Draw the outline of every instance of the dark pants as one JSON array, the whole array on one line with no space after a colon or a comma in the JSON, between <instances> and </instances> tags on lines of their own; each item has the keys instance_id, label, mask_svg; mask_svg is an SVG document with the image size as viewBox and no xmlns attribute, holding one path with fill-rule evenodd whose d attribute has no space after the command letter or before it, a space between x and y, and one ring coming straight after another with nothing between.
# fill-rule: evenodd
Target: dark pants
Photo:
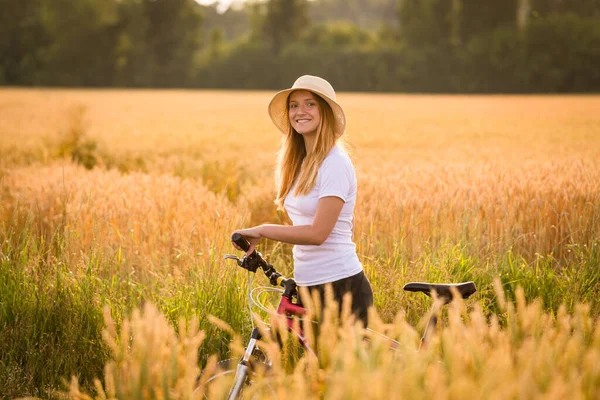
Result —
<instances>
[{"instance_id":1,"label":"dark pants","mask_svg":"<svg viewBox=\"0 0 600 400\"><path fill-rule=\"evenodd\" d=\"M315 291L318 292L321 302L321 311L323 311L325 304L325 287L331 284L333 293L334 299L341 308L343 298L346 293L351 293L352 303L351 310L358 320L361 320L366 328L368 321L368 310L373 304L373 291L366 275L363 271L353 276L330 283L321 285L309 286L307 288L311 294ZM298 290L298 305L303 305L301 297L300 290Z\"/></svg>"}]
</instances>

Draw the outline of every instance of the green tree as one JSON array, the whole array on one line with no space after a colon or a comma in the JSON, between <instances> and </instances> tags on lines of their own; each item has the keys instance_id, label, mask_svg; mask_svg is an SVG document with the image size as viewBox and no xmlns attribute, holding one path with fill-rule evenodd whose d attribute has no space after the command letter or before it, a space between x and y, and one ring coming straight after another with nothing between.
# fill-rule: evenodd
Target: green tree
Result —
<instances>
[{"instance_id":1,"label":"green tree","mask_svg":"<svg viewBox=\"0 0 600 400\"><path fill-rule=\"evenodd\" d=\"M44 0L43 24L51 42L44 50L44 56L43 83L48 84L88 86L111 85L114 79L114 49L116 41L118 24L117 1L113 0L102 1L92 0Z\"/></svg>"},{"instance_id":2,"label":"green tree","mask_svg":"<svg viewBox=\"0 0 600 400\"><path fill-rule=\"evenodd\" d=\"M270 45L273 53L279 54L284 46L299 39L303 31L307 29L309 25L307 0L269 0L266 5L266 13L263 25L263 31L264 37Z\"/></svg>"},{"instance_id":3,"label":"green tree","mask_svg":"<svg viewBox=\"0 0 600 400\"><path fill-rule=\"evenodd\" d=\"M476 36L484 33L492 31L504 26L515 26L518 6L518 0L460 0L461 4L461 25L460 29L461 33L461 40L467 41Z\"/></svg>"},{"instance_id":4,"label":"green tree","mask_svg":"<svg viewBox=\"0 0 600 400\"><path fill-rule=\"evenodd\" d=\"M531 0L532 6L532 13L536 16L545 16L549 14L559 14L572 13L584 17L600 17L600 0Z\"/></svg>"},{"instance_id":5,"label":"green tree","mask_svg":"<svg viewBox=\"0 0 600 400\"><path fill-rule=\"evenodd\" d=\"M451 36L452 28L452 1L446 0L402 0L398 8L398 13L401 36L409 45L417 47L425 45L436 46L448 42Z\"/></svg>"},{"instance_id":6,"label":"green tree","mask_svg":"<svg viewBox=\"0 0 600 400\"><path fill-rule=\"evenodd\" d=\"M130 86L143 87L152 85L152 58L148 48L147 37L149 29L149 21L143 9L143 4L136 0L123 0L119 5L119 30L114 52L116 71L115 83L120 86Z\"/></svg>"},{"instance_id":7,"label":"green tree","mask_svg":"<svg viewBox=\"0 0 600 400\"><path fill-rule=\"evenodd\" d=\"M68 0L26 0L22 1L4 0L0 20L0 51L2 58L4 79L9 83L25 84L94 85L108 85L113 81L114 63L113 51L117 28L116 0L99 1L95 0L79 0L75 2Z\"/></svg>"},{"instance_id":8,"label":"green tree","mask_svg":"<svg viewBox=\"0 0 600 400\"><path fill-rule=\"evenodd\" d=\"M41 53L42 48L48 44L47 35L41 22L42 16L42 0L23 0L19 1L9 0L0 0L0 48L0 84L4 82L12 84L33 84L37 82L37 72L42 64Z\"/></svg>"},{"instance_id":9,"label":"green tree","mask_svg":"<svg viewBox=\"0 0 600 400\"><path fill-rule=\"evenodd\" d=\"M117 77L116 81L121 85L148 86L185 86L191 83L193 75L193 61L201 43L201 21L200 6L192 0L122 0L119 9L119 32L115 50Z\"/></svg>"},{"instance_id":10,"label":"green tree","mask_svg":"<svg viewBox=\"0 0 600 400\"><path fill-rule=\"evenodd\" d=\"M201 16L198 4L192 0L144 0L144 10L149 22L146 38L147 49L151 59L153 83L157 86L181 86L189 82L192 76L193 59L200 46L201 32Z\"/></svg>"},{"instance_id":11,"label":"green tree","mask_svg":"<svg viewBox=\"0 0 600 400\"><path fill-rule=\"evenodd\" d=\"M360 29L357 25L347 22L337 22L335 23L314 25L304 33L297 43L308 48L319 48L322 50L334 51L344 49L353 49L371 47L375 46L375 35L367 31Z\"/></svg>"},{"instance_id":12,"label":"green tree","mask_svg":"<svg viewBox=\"0 0 600 400\"><path fill-rule=\"evenodd\" d=\"M210 37L212 31L216 28L222 30L224 40L235 40L247 34L250 29L250 17L252 5L243 3L235 7L230 7L224 12L218 13L218 2L213 4L202 6L201 8L203 19L202 27L205 33L204 37Z\"/></svg>"},{"instance_id":13,"label":"green tree","mask_svg":"<svg viewBox=\"0 0 600 400\"><path fill-rule=\"evenodd\" d=\"M351 23L362 29L371 31L375 31L383 25L396 23L395 13L398 1L396 0L318 0L310 3L309 15L310 19L316 23L345 22Z\"/></svg>"},{"instance_id":14,"label":"green tree","mask_svg":"<svg viewBox=\"0 0 600 400\"><path fill-rule=\"evenodd\" d=\"M209 43L209 55L211 59L215 59L219 58L222 54L224 41L224 31L220 27L216 27L211 30L210 34Z\"/></svg>"}]
</instances>

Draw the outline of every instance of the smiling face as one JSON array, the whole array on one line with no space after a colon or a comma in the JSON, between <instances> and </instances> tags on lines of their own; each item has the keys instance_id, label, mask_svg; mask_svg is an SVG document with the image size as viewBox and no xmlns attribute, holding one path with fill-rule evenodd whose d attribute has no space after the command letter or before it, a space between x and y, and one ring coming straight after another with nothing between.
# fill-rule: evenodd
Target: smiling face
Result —
<instances>
[{"instance_id":1,"label":"smiling face","mask_svg":"<svg viewBox=\"0 0 600 400\"><path fill-rule=\"evenodd\" d=\"M300 134L304 136L309 135L316 135L319 126L321 121L321 110L316 95L309 91L303 90L298 90L291 93L288 100L288 113L291 126Z\"/></svg>"}]
</instances>

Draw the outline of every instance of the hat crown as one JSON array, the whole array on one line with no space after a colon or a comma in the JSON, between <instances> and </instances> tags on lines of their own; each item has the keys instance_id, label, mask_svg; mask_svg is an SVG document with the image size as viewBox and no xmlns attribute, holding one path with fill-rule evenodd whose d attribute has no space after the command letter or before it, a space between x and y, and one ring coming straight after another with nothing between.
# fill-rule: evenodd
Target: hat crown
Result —
<instances>
[{"instance_id":1,"label":"hat crown","mask_svg":"<svg viewBox=\"0 0 600 400\"><path fill-rule=\"evenodd\" d=\"M330 83L324 79L316 76L308 75L303 75L297 79L291 88L295 90L304 89L318 92L328 97L334 101L336 101L336 95L334 90Z\"/></svg>"}]
</instances>

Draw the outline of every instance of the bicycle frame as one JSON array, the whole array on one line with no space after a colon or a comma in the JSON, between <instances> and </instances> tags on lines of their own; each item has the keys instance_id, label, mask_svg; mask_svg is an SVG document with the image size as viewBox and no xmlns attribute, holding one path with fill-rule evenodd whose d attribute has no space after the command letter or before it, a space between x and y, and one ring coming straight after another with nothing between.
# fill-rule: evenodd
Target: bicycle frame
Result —
<instances>
[{"instance_id":1,"label":"bicycle frame","mask_svg":"<svg viewBox=\"0 0 600 400\"><path fill-rule=\"evenodd\" d=\"M245 256L241 259L234 255L226 255L225 258L237 260L239 266L255 274L257 269L261 268L272 285L284 287L276 313L286 317L287 329L298 336L299 341L302 346L316 356L308 344L301 326L295 329L294 317L301 317L307 315L307 310L293 302L293 298L297 296L297 290L296 283L293 279L284 277L262 258L261 254L255 250L250 254ZM403 290L424 292L429 297L435 292L446 305L457 295L467 298L476 291L475 283L467 282L456 284L439 284L412 282L405 285ZM252 332L251 337L243 356L238 364L232 388L229 395L229 399L235 399L239 396L250 371L250 361L252 356L257 348L257 342L263 337L260 331L256 326ZM434 301L428 323L421 339L419 350L425 347L437 324L437 314L439 303ZM234 234L231 239L241 248L248 252L250 245L240 234ZM397 349L400 343L380 333L367 328L369 332L374 333L390 341L390 348Z\"/></svg>"},{"instance_id":2,"label":"bicycle frame","mask_svg":"<svg viewBox=\"0 0 600 400\"><path fill-rule=\"evenodd\" d=\"M301 327L299 331L294 330L293 324L294 324L293 318L302 316L308 313L306 309L292 302L293 295L296 293L296 285L294 279L285 279L280 276L275 278L275 281L286 288L281 296L280 302L277 309L277 314L286 316L286 321L288 330L296 334L302 346L313 353L308 344ZM237 366L233 384L228 398L232 400L238 398L250 372L251 364L251 358L257 348L258 341L262 338L262 334L258 327L254 327L251 334L251 337L243 355Z\"/></svg>"},{"instance_id":3,"label":"bicycle frame","mask_svg":"<svg viewBox=\"0 0 600 400\"><path fill-rule=\"evenodd\" d=\"M285 315L287 318L286 322L289 331L294 332L296 333L301 344L305 347L307 347L307 343L303 331L302 327L299 327L299 331L295 332L293 327L294 322L293 320L293 316L300 317L306 314L307 310L304 308L293 303L289 297L282 296L277 310L277 314L281 315Z\"/></svg>"}]
</instances>

